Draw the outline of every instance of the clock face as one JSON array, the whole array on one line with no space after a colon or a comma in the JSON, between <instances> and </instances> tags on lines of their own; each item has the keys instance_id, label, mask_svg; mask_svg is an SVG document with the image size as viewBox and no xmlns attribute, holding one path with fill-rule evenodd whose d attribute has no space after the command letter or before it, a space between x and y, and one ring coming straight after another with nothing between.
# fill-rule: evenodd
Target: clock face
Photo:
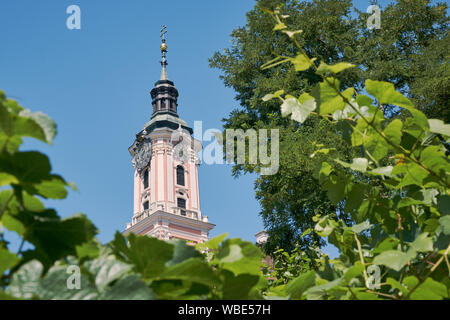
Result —
<instances>
[{"instance_id":1,"label":"clock face","mask_svg":"<svg viewBox=\"0 0 450 320\"><path fill-rule=\"evenodd\" d=\"M137 147L134 157L132 161L134 168L138 170L138 172L142 171L144 168L148 166L150 159L151 161L152 151L152 145L150 141L146 139L140 143Z\"/></svg>"}]
</instances>

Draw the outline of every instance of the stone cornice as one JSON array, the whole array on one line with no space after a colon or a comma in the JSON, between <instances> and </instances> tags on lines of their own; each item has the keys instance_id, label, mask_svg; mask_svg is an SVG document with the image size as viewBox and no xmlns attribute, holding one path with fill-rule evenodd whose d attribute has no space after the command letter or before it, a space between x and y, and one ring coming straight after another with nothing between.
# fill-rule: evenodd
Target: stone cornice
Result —
<instances>
[{"instance_id":1,"label":"stone cornice","mask_svg":"<svg viewBox=\"0 0 450 320\"><path fill-rule=\"evenodd\" d=\"M198 220L193 219L159 210L157 210L149 215L149 216L140 221L129 228L123 231L122 234L126 235L131 232L135 232L150 225L155 223L161 218L165 218L171 222L175 223L177 222L182 225L189 226L196 228L205 228L209 231L215 227L215 224Z\"/></svg>"}]
</instances>

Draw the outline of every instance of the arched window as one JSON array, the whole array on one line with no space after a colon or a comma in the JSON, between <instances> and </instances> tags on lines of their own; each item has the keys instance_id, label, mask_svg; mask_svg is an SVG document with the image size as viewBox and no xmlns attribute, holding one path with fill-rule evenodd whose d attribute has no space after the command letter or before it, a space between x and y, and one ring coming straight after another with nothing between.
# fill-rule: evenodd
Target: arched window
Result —
<instances>
[{"instance_id":1,"label":"arched window","mask_svg":"<svg viewBox=\"0 0 450 320\"><path fill-rule=\"evenodd\" d=\"M143 181L144 189L148 188L149 183L148 179L149 173L148 174L148 170L147 168L144 172L143 177Z\"/></svg>"},{"instance_id":2,"label":"arched window","mask_svg":"<svg viewBox=\"0 0 450 320\"><path fill-rule=\"evenodd\" d=\"M176 170L177 184L183 186L185 185L184 169L181 165L177 166Z\"/></svg>"}]
</instances>

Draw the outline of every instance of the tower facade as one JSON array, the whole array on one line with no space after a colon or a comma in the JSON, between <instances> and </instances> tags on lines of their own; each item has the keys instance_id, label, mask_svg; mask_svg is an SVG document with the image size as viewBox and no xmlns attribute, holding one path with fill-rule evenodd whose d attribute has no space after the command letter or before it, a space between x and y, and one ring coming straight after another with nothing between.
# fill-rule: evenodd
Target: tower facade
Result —
<instances>
[{"instance_id":1,"label":"tower facade","mask_svg":"<svg viewBox=\"0 0 450 320\"><path fill-rule=\"evenodd\" d=\"M178 115L178 91L173 82L168 80L166 68L167 64L166 56L167 48L163 33L161 48L162 58L161 63L162 69L160 78L150 92L152 103L152 114L150 119L136 136L134 143L129 148L134 169L134 204L132 221L128 224L123 234L133 233L141 235L147 234L163 240L176 239L183 239L193 243L208 241L209 232L214 226L200 210L200 202L198 178L198 168L200 163L197 154L201 149L201 142L192 138L193 130Z\"/></svg>"}]
</instances>

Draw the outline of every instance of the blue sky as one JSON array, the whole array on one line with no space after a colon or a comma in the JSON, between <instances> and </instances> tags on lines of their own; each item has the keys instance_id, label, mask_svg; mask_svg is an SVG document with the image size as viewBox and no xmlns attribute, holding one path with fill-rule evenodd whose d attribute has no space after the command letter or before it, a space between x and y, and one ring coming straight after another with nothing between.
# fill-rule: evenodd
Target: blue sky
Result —
<instances>
[{"instance_id":1,"label":"blue sky","mask_svg":"<svg viewBox=\"0 0 450 320\"><path fill-rule=\"evenodd\" d=\"M0 88L26 108L50 115L58 125L58 134L52 146L28 140L22 149L37 149L49 155L54 171L77 184L79 191L70 193L68 199L61 201L47 201L48 206L55 207L63 217L83 211L100 230L99 238L103 242L111 240L116 229L122 231L131 218L133 202L133 170L127 149L133 141L134 136L151 116L151 104L149 92L160 75L159 32L162 24L167 25L168 63L168 74L179 90L179 115L192 126L195 120L203 120L203 128L221 128L221 119L238 105L231 89L225 88L219 77L219 71L209 68L207 60L218 50L229 47L231 30L245 24L245 13L254 6L254 0L238 0L216 1L206 0L140 1L136 0L92 1L39 1L9 0L0 2ZM243 176L238 179L231 178L231 167L227 165L201 165L199 176L201 209L216 226L211 236L227 232L232 236L254 241L254 234L264 228L258 215L259 206L254 197L253 184L255 176ZM66 8L73 3L81 7L81 30L67 30L66 25ZM358 8L365 10L370 1L357 1Z\"/></svg>"}]
</instances>

